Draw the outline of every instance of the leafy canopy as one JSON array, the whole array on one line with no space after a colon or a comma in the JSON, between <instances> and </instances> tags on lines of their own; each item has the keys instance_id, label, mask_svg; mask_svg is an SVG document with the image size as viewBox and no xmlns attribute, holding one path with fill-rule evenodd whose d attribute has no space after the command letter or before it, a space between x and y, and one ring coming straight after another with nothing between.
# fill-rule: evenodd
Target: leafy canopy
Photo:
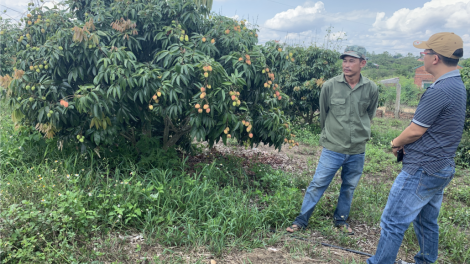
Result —
<instances>
[{"instance_id":1,"label":"leafy canopy","mask_svg":"<svg viewBox=\"0 0 470 264\"><path fill-rule=\"evenodd\" d=\"M209 13L206 2L196 4L192 1L176 0L164 1L158 0L112 1L87 1L68 1L66 10L36 6L24 19L25 24L19 33L10 33L15 39L16 58L14 76L3 94L13 109L13 120L19 124L34 126L48 138L57 137L64 143L79 144L83 150L101 145L111 145L117 137L123 137L135 145L143 136L157 137L159 146L165 149L176 144L189 148L191 139L206 140L211 144L231 137L250 146L262 142L279 147L285 142L293 144L287 119L280 107L288 102L273 72L267 72L269 62L257 42L257 28L249 28L245 22ZM278 96L273 97L271 90L263 85L269 81L277 88ZM285 70L290 66L288 61L281 70Z\"/></svg>"}]
</instances>

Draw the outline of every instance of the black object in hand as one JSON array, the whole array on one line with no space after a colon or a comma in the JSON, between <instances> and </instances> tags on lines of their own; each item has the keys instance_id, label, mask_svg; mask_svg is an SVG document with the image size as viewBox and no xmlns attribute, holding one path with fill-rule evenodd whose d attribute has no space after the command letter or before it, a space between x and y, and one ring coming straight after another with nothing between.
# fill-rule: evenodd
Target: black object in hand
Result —
<instances>
[{"instance_id":1,"label":"black object in hand","mask_svg":"<svg viewBox=\"0 0 470 264\"><path fill-rule=\"evenodd\" d=\"M401 149L397 151L397 162L401 162L403 159L403 154L404 156L403 151L403 149Z\"/></svg>"}]
</instances>

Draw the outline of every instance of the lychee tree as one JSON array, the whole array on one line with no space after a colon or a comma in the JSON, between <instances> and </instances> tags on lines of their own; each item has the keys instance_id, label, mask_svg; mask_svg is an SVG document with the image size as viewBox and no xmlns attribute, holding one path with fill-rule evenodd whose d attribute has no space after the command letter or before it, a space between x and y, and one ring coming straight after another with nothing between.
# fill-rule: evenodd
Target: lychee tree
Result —
<instances>
[{"instance_id":1,"label":"lychee tree","mask_svg":"<svg viewBox=\"0 0 470 264\"><path fill-rule=\"evenodd\" d=\"M11 76L13 69L13 65L15 61L15 57L14 55L16 52L15 43L17 40L13 37L18 34L20 30L19 25L15 23L10 19L4 19L0 16L0 76L7 76L5 75Z\"/></svg>"},{"instance_id":2,"label":"lychee tree","mask_svg":"<svg viewBox=\"0 0 470 264\"><path fill-rule=\"evenodd\" d=\"M160 146L166 149L176 144L188 146L191 139L206 140L211 144L221 139L234 138L239 142L251 145L263 142L278 148L285 142L293 144L287 120L280 106L286 102L279 91L280 87L272 72L267 72L266 58L261 47L257 45L257 34L255 28L248 29L244 21L238 21L222 16L211 14L205 6L184 0L118 1L66 1L67 8L63 9L36 6L24 19L24 29L17 36L15 73L7 92L12 96L6 98L13 109L13 119L19 124L33 126L49 138L56 137L63 143L81 144L81 148L109 145L121 136L134 144L145 135L159 140ZM269 81L277 88L278 95L274 96L271 90L263 85Z\"/></svg>"},{"instance_id":3,"label":"lychee tree","mask_svg":"<svg viewBox=\"0 0 470 264\"><path fill-rule=\"evenodd\" d=\"M289 100L284 102L286 114L293 118L301 116L306 120L311 123L313 118L317 115L315 113L319 108L319 99L322 85L327 80L341 73L341 70L336 63L339 59L340 54L336 51L325 49L315 46L294 46L284 45L274 41L265 43L263 50L267 60L267 64L274 70L278 72L277 76L278 82L282 84L283 92L287 95Z\"/></svg>"}]
</instances>

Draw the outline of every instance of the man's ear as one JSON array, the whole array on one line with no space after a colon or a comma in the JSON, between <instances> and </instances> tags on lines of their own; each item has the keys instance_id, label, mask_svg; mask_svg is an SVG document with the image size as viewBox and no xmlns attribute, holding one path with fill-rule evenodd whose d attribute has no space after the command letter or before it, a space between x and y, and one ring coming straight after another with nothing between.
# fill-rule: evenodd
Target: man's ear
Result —
<instances>
[{"instance_id":1,"label":"man's ear","mask_svg":"<svg viewBox=\"0 0 470 264\"><path fill-rule=\"evenodd\" d=\"M434 57L432 64L435 65L437 65L440 60L439 56L435 55L433 55Z\"/></svg>"},{"instance_id":2,"label":"man's ear","mask_svg":"<svg viewBox=\"0 0 470 264\"><path fill-rule=\"evenodd\" d=\"M360 64L361 68L362 68L366 66L367 62L365 59L361 61L361 66Z\"/></svg>"}]
</instances>

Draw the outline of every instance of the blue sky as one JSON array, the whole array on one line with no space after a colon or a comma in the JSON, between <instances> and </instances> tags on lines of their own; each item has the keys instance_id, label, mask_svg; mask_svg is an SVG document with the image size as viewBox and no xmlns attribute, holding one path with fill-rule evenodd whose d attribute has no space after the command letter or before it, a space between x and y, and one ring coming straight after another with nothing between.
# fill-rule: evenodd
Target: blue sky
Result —
<instances>
[{"instance_id":1,"label":"blue sky","mask_svg":"<svg viewBox=\"0 0 470 264\"><path fill-rule=\"evenodd\" d=\"M414 40L427 40L432 34L445 31L454 32L463 38L465 58L470 57L470 0L397 0L385 1L361 0L351 1L329 0L318 1L312 0L307 1L297 0L214 0L212 11L230 17L238 19L246 19L253 25L257 25L259 29L259 42L263 43L270 40L277 40L291 44L300 44L309 45L313 43L319 46L341 50L347 45L363 45L371 52L381 53L387 51L393 54L398 53L405 55L410 52L416 55L421 51L414 48L412 44ZM7 14L2 14L3 18L11 17L20 18L21 14L11 9L23 12L27 9L28 0L0 0L0 10L7 10ZM327 36L327 28L331 28L331 34Z\"/></svg>"}]
</instances>

